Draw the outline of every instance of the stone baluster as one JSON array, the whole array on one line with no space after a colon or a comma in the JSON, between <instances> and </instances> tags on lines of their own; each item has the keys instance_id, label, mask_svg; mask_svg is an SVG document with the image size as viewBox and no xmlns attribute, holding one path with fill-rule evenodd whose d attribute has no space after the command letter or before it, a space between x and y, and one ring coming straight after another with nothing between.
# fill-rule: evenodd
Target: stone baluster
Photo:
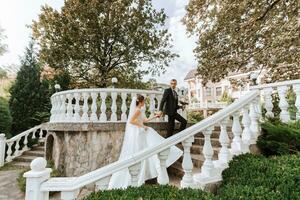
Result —
<instances>
[{"instance_id":1,"label":"stone baluster","mask_svg":"<svg viewBox=\"0 0 300 200\"><path fill-rule=\"evenodd\" d=\"M101 122L105 122L107 121L106 108L106 100L107 94L106 92L102 92L100 93L101 99L101 109L100 120Z\"/></svg>"},{"instance_id":2,"label":"stone baluster","mask_svg":"<svg viewBox=\"0 0 300 200\"><path fill-rule=\"evenodd\" d=\"M43 137L43 129L40 128L39 133L39 139L42 139Z\"/></svg>"},{"instance_id":3,"label":"stone baluster","mask_svg":"<svg viewBox=\"0 0 300 200\"><path fill-rule=\"evenodd\" d=\"M87 122L89 121L88 110L89 110L88 103L89 94L87 92L83 92L83 98L84 102L82 110L83 110L83 113L81 117L81 121L83 122Z\"/></svg>"},{"instance_id":4,"label":"stone baluster","mask_svg":"<svg viewBox=\"0 0 300 200\"><path fill-rule=\"evenodd\" d=\"M5 158L6 141L6 137L5 134L0 134L0 167L4 166Z\"/></svg>"},{"instance_id":5,"label":"stone baluster","mask_svg":"<svg viewBox=\"0 0 300 200\"><path fill-rule=\"evenodd\" d=\"M161 95L157 95L157 98L156 96L158 103L157 110L159 110L160 105L162 97ZM157 122L159 122L163 121L163 118L161 117L159 118L157 118Z\"/></svg>"},{"instance_id":6,"label":"stone baluster","mask_svg":"<svg viewBox=\"0 0 300 200\"><path fill-rule=\"evenodd\" d=\"M81 93L77 92L75 92L74 95L75 100L76 102L75 101L74 112L74 122L80 122L80 107L79 102L81 97Z\"/></svg>"},{"instance_id":7,"label":"stone baluster","mask_svg":"<svg viewBox=\"0 0 300 200\"><path fill-rule=\"evenodd\" d=\"M300 84L294 84L293 87L293 89L296 95L296 100L295 105L297 109L296 118L298 120L300 120Z\"/></svg>"},{"instance_id":8,"label":"stone baluster","mask_svg":"<svg viewBox=\"0 0 300 200\"><path fill-rule=\"evenodd\" d=\"M221 145L221 147L220 151L218 155L218 163L220 167L220 168L224 168L228 167L228 163L232 158L231 154L228 148L230 140L229 139L227 131L227 127L228 119L225 119L220 122L220 132L219 141Z\"/></svg>"},{"instance_id":9,"label":"stone baluster","mask_svg":"<svg viewBox=\"0 0 300 200\"><path fill-rule=\"evenodd\" d=\"M256 100L253 100L250 105L250 111L249 115L251 120L250 126L251 134L250 144L256 144L256 141L258 137L259 133L259 122L258 124L259 119L259 115L256 108L257 104Z\"/></svg>"},{"instance_id":10,"label":"stone baluster","mask_svg":"<svg viewBox=\"0 0 300 200\"><path fill-rule=\"evenodd\" d=\"M72 122L73 120L73 108L72 103L73 95L70 93L69 93L65 96L67 96L68 103L67 104L67 113L66 118L68 122Z\"/></svg>"},{"instance_id":11,"label":"stone baluster","mask_svg":"<svg viewBox=\"0 0 300 200\"><path fill-rule=\"evenodd\" d=\"M111 92L112 104L111 109L112 113L111 116L110 121L117 121L117 113L116 115L117 109L117 103L116 105L117 93L115 92Z\"/></svg>"},{"instance_id":12,"label":"stone baluster","mask_svg":"<svg viewBox=\"0 0 300 200\"><path fill-rule=\"evenodd\" d=\"M288 107L289 107L288 103L286 99L286 95L288 88L287 86L280 86L277 88L279 97L280 98L279 105L281 111L280 113L280 117L281 121L285 123L289 121L290 119L290 117L288 111Z\"/></svg>"},{"instance_id":13,"label":"stone baluster","mask_svg":"<svg viewBox=\"0 0 300 200\"><path fill-rule=\"evenodd\" d=\"M240 112L238 111L233 114L233 119L232 130L234 137L232 142L231 145L232 154L234 155L238 155L242 153L242 142L241 138L242 130L240 123L239 116L240 118Z\"/></svg>"},{"instance_id":14,"label":"stone baluster","mask_svg":"<svg viewBox=\"0 0 300 200\"><path fill-rule=\"evenodd\" d=\"M220 176L215 167L212 160L214 152L211 143L211 136L213 128L214 127L209 127L211 128L206 129L203 133L205 137L204 147L203 148L203 152L205 160L201 168L201 173L200 175L196 175L195 174L194 179L196 182L204 184L211 181L212 180L217 180L221 179L218 177Z\"/></svg>"},{"instance_id":15,"label":"stone baluster","mask_svg":"<svg viewBox=\"0 0 300 200\"><path fill-rule=\"evenodd\" d=\"M138 176L140 172L141 164L142 163L138 163L134 165L129 167L129 172L131 176L131 186L136 187L138 186Z\"/></svg>"},{"instance_id":16,"label":"stone baluster","mask_svg":"<svg viewBox=\"0 0 300 200\"><path fill-rule=\"evenodd\" d=\"M167 172L166 161L170 152L170 148L167 149L163 151L158 154L158 157L160 161L160 168L158 173L158 177L157 180L159 184L164 185L169 183L169 177Z\"/></svg>"},{"instance_id":17,"label":"stone baluster","mask_svg":"<svg viewBox=\"0 0 300 200\"><path fill-rule=\"evenodd\" d=\"M12 148L13 142L8 142L10 143L7 143L8 148L7 153L6 161L8 162L12 161Z\"/></svg>"},{"instance_id":18,"label":"stone baluster","mask_svg":"<svg viewBox=\"0 0 300 200\"><path fill-rule=\"evenodd\" d=\"M27 134L23 137L25 137L24 140L24 147L22 149L22 153L30 149L29 148L27 145L28 145L28 138L29 134Z\"/></svg>"},{"instance_id":19,"label":"stone baluster","mask_svg":"<svg viewBox=\"0 0 300 200\"><path fill-rule=\"evenodd\" d=\"M60 115L59 120L60 122L64 122L66 119L66 104L65 106L66 102L65 104L66 99L66 95L65 94L61 94L60 96L61 104L60 108L60 112L59 117Z\"/></svg>"},{"instance_id":20,"label":"stone baluster","mask_svg":"<svg viewBox=\"0 0 300 200\"><path fill-rule=\"evenodd\" d=\"M150 104L149 108L150 112L150 117L154 117L155 113L155 94L150 94Z\"/></svg>"},{"instance_id":21,"label":"stone baluster","mask_svg":"<svg viewBox=\"0 0 300 200\"><path fill-rule=\"evenodd\" d=\"M272 95L273 90L270 86L270 88L266 88L263 90L264 94L265 108L267 112L266 113L266 117L272 118L274 117L274 113L271 111L273 110Z\"/></svg>"},{"instance_id":22,"label":"stone baluster","mask_svg":"<svg viewBox=\"0 0 300 200\"><path fill-rule=\"evenodd\" d=\"M251 143L251 136L252 134L250 128L251 120L249 114L249 106L245 106L243 109L243 116L242 123L244 128L242 134L242 140L243 146L244 148L242 149L243 153L247 153L250 152L249 147L249 146Z\"/></svg>"},{"instance_id":23,"label":"stone baluster","mask_svg":"<svg viewBox=\"0 0 300 200\"><path fill-rule=\"evenodd\" d=\"M21 138L20 138L16 140L15 143L16 144L15 147L15 151L13 155L13 159L14 158L20 155L20 144L19 143Z\"/></svg>"},{"instance_id":24,"label":"stone baluster","mask_svg":"<svg viewBox=\"0 0 300 200\"><path fill-rule=\"evenodd\" d=\"M193 162L192 162L190 150L193 142L194 142L194 137L192 136L182 142L182 144L184 151L183 158L182 167L184 171L184 175L181 181L181 187L183 188L188 187L192 187L194 186L193 175L192 170L193 172Z\"/></svg>"},{"instance_id":25,"label":"stone baluster","mask_svg":"<svg viewBox=\"0 0 300 200\"><path fill-rule=\"evenodd\" d=\"M92 101L91 110L92 113L91 114L90 120L93 122L97 122L98 121L97 110L97 101L98 93L96 92L91 92Z\"/></svg>"},{"instance_id":26,"label":"stone baluster","mask_svg":"<svg viewBox=\"0 0 300 200\"><path fill-rule=\"evenodd\" d=\"M126 122L127 120L127 112L126 114L127 108L126 101L127 97L127 93L123 92L122 94L121 92L122 103L121 110L122 112L121 117L121 121Z\"/></svg>"},{"instance_id":27,"label":"stone baluster","mask_svg":"<svg viewBox=\"0 0 300 200\"><path fill-rule=\"evenodd\" d=\"M95 183L95 191L102 191L107 189L108 187L111 176L106 176L108 177L103 178Z\"/></svg>"}]
</instances>

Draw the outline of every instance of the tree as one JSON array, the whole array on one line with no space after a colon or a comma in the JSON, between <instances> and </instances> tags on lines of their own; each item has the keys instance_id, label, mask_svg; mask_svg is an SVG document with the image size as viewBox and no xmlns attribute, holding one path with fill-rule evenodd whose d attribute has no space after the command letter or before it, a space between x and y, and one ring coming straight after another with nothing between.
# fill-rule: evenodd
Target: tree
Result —
<instances>
[{"instance_id":1,"label":"tree","mask_svg":"<svg viewBox=\"0 0 300 200\"><path fill-rule=\"evenodd\" d=\"M10 134L12 120L11 115L9 109L8 103L6 99L2 97L0 97L0 133L5 133L5 134L8 139L11 135Z\"/></svg>"},{"instance_id":2,"label":"tree","mask_svg":"<svg viewBox=\"0 0 300 200\"><path fill-rule=\"evenodd\" d=\"M46 121L50 111L50 101L49 86L48 82L41 80L41 66L37 59L36 53L34 49L34 45L32 41L26 50L24 58L21 61L21 66L16 78L15 82L12 86L10 90L11 95L9 103L11 113L13 120L12 124L12 128L13 136L32 127Z\"/></svg>"},{"instance_id":3,"label":"tree","mask_svg":"<svg viewBox=\"0 0 300 200\"><path fill-rule=\"evenodd\" d=\"M0 26L0 56L4 54L5 53L7 49L7 45L6 45L2 43L3 41L2 40L6 37L3 35L3 31L4 31Z\"/></svg>"},{"instance_id":4,"label":"tree","mask_svg":"<svg viewBox=\"0 0 300 200\"><path fill-rule=\"evenodd\" d=\"M3 69L0 68L0 80L6 78L7 78L7 72Z\"/></svg>"},{"instance_id":5,"label":"tree","mask_svg":"<svg viewBox=\"0 0 300 200\"><path fill-rule=\"evenodd\" d=\"M41 48L40 55L41 60L49 66L57 69L62 68L66 70L70 73L73 82L77 81L84 85L89 84L102 87L106 87L114 75L117 74L120 81L123 76L135 81L135 77L140 77L148 73L156 74L165 70L165 68L176 55L170 51L171 46L170 41L170 35L167 30L163 28L166 20L166 16L163 10L158 11L154 9L150 0L112 0L108 1L90 0L67 0L60 12L48 6L43 6L38 21L33 21L33 35L38 42ZM150 68L142 69L140 68L143 63L149 64Z\"/></svg>"},{"instance_id":6,"label":"tree","mask_svg":"<svg viewBox=\"0 0 300 200\"><path fill-rule=\"evenodd\" d=\"M198 45L194 51L198 61L198 72L206 79L217 81L226 76L230 72L242 71L241 72L257 69L267 70L267 81L286 79L295 79L300 78L299 57L300 57L299 44L299 1L269 0L224 0L220 1L212 0L191 0L187 7L187 13L183 20L187 27L189 34L198 34Z\"/></svg>"}]
</instances>

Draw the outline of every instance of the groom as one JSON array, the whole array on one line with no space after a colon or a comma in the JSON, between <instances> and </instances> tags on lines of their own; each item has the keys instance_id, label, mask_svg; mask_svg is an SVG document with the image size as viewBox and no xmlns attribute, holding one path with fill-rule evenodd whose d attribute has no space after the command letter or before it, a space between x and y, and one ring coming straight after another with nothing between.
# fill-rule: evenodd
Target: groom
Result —
<instances>
[{"instance_id":1,"label":"groom","mask_svg":"<svg viewBox=\"0 0 300 200\"><path fill-rule=\"evenodd\" d=\"M164 92L160 105L159 109L160 111L158 115L161 116L162 116L163 112L168 115L168 124L167 137L168 137L172 136L174 131L175 125L175 120L179 121L181 123L179 132L180 131L184 130L186 128L187 122L182 116L177 113L177 111L180 107L181 108L178 104L178 96L175 90L177 85L177 81L176 79L172 79L170 83L170 88L164 90Z\"/></svg>"}]
</instances>

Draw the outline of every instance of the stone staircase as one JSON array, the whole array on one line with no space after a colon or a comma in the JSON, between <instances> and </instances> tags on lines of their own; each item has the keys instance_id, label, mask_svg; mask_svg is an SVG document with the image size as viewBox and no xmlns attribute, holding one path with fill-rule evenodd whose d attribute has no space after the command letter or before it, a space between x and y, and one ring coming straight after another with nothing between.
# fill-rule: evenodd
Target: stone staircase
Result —
<instances>
[{"instance_id":1,"label":"stone staircase","mask_svg":"<svg viewBox=\"0 0 300 200\"><path fill-rule=\"evenodd\" d=\"M38 143L38 144L33 145L31 149L27 151L23 152L21 156L17 157L13 160L12 164L19 167L29 168L30 166L31 161L38 157L44 157L45 151L44 143L44 139L40 139Z\"/></svg>"},{"instance_id":2,"label":"stone staircase","mask_svg":"<svg viewBox=\"0 0 300 200\"><path fill-rule=\"evenodd\" d=\"M201 171L201 167L205 160L204 156L202 152L203 147L204 143L204 135L201 133L199 133L195 135L194 139L194 143L192 144L191 151L191 156L194 167L193 171L194 173L198 173ZM212 133L211 138L211 144L213 148L214 152L213 160L217 160L218 158L218 153L220 152L221 146L220 141L219 143L220 127L216 126ZM168 173L172 176L174 176L181 179L183 177L184 173L183 169L182 168L182 162L183 156L181 156L181 158L168 168ZM233 134L230 126L227 126L227 131L230 141L231 142L233 138ZM181 143L176 146L183 150L183 147Z\"/></svg>"}]
</instances>

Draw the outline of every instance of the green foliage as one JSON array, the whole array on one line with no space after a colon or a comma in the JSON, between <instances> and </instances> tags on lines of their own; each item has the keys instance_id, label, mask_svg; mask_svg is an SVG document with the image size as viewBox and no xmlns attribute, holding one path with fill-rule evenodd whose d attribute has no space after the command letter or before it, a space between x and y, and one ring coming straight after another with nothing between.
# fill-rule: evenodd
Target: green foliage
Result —
<instances>
[{"instance_id":1,"label":"green foliage","mask_svg":"<svg viewBox=\"0 0 300 200\"><path fill-rule=\"evenodd\" d=\"M8 78L7 77L7 72L4 70L0 68L0 79Z\"/></svg>"},{"instance_id":2,"label":"green foliage","mask_svg":"<svg viewBox=\"0 0 300 200\"><path fill-rule=\"evenodd\" d=\"M300 152L300 136L299 121L294 123L286 124L282 123L279 121L273 120L275 121L269 122L271 121L266 122L261 125L262 129L262 133L259 137L257 143L258 146L264 155L268 156L273 155L279 155L290 154Z\"/></svg>"},{"instance_id":3,"label":"green foliage","mask_svg":"<svg viewBox=\"0 0 300 200\"><path fill-rule=\"evenodd\" d=\"M124 200L155 200L153 199L162 200L181 200L179 199L186 200L212 200L214 196L204 191L193 189L180 189L176 187L167 185L163 186L155 185L144 185L138 188L130 187L125 190L119 189L104 191L92 194L84 199L85 200Z\"/></svg>"},{"instance_id":4,"label":"green foliage","mask_svg":"<svg viewBox=\"0 0 300 200\"><path fill-rule=\"evenodd\" d=\"M72 0L70 1L65 1L64 6L58 11L48 6L43 6L38 20L34 22L32 26L34 38L37 40L41 48L40 55L41 60L49 66L56 69L62 69L68 71L72 78L72 83L76 82L82 85L90 86L107 87L111 81L112 76L116 76L122 83L130 83L134 81L139 81L143 75L148 73L157 74L165 70L165 68L176 55L170 51L172 46L170 35L164 27L166 20L166 16L163 10L158 11L154 9L151 0L118 0L102 1ZM142 63L146 64L150 67L141 69Z\"/></svg>"},{"instance_id":5,"label":"green foliage","mask_svg":"<svg viewBox=\"0 0 300 200\"><path fill-rule=\"evenodd\" d=\"M198 62L198 71L204 79L217 81L226 76L231 72L241 71L243 72L258 69L267 69L265 82L272 82L277 80L296 79L300 79L299 60L300 55L299 46L294 46L299 39L299 28L298 24L299 12L299 1L263 0L224 0L220 1L212 0L190 0L186 9L187 11L184 21L187 27L188 32L197 36L198 38L197 46L194 51Z\"/></svg>"},{"instance_id":6,"label":"green foliage","mask_svg":"<svg viewBox=\"0 0 300 200\"><path fill-rule=\"evenodd\" d=\"M7 100L1 97L0 98L0 133L4 133L8 139L11 135L11 130L12 118L10 113L9 106Z\"/></svg>"},{"instance_id":7,"label":"green foliage","mask_svg":"<svg viewBox=\"0 0 300 200\"><path fill-rule=\"evenodd\" d=\"M30 43L29 48L27 48L25 55L21 62L20 70L17 75L16 81L12 86L10 90L11 96L9 103L10 108L13 120L12 129L13 135L17 134L43 122L48 121L48 115L44 113L49 113L50 109L50 101L49 84L45 81L41 81L40 75L41 73L41 69L40 64L37 60L35 52L33 43Z\"/></svg>"},{"instance_id":8,"label":"green foliage","mask_svg":"<svg viewBox=\"0 0 300 200\"><path fill-rule=\"evenodd\" d=\"M3 30L4 31L0 26L0 56L4 54L5 53L7 49L7 45L3 44L2 41L5 37L3 34Z\"/></svg>"},{"instance_id":9,"label":"green foliage","mask_svg":"<svg viewBox=\"0 0 300 200\"><path fill-rule=\"evenodd\" d=\"M219 199L226 200L239 200L274 199L289 199L298 200L300 196L300 154L283 156L278 157L266 158L260 155L244 154L236 157L229 163L229 167L222 172L223 179L222 183L217 195L218 195Z\"/></svg>"},{"instance_id":10,"label":"green foliage","mask_svg":"<svg viewBox=\"0 0 300 200\"><path fill-rule=\"evenodd\" d=\"M227 91L224 91L221 96L220 100L218 101L223 102L229 103L228 104L233 102L234 101L232 97L229 95Z\"/></svg>"},{"instance_id":11,"label":"green foliage","mask_svg":"<svg viewBox=\"0 0 300 200\"><path fill-rule=\"evenodd\" d=\"M190 123L197 123L204 119L204 118L201 112L197 111L190 111L189 113L188 111L187 117L187 121Z\"/></svg>"}]
</instances>

